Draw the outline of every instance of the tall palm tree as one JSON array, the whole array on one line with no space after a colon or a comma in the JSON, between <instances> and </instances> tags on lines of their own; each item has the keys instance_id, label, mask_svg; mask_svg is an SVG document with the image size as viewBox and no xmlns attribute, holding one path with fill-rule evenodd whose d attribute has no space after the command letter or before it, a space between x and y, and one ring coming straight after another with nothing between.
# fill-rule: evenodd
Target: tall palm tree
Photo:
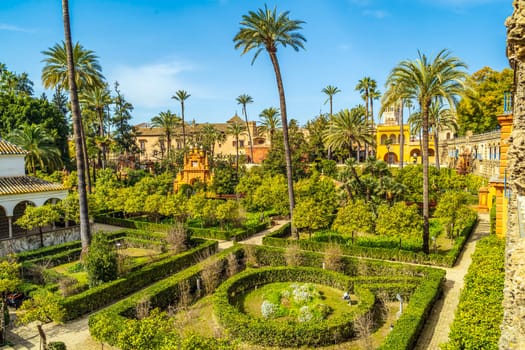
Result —
<instances>
[{"instance_id":1,"label":"tall palm tree","mask_svg":"<svg viewBox=\"0 0 525 350\"><path fill-rule=\"evenodd\" d=\"M349 158L351 158L353 153L354 145L357 145L357 160L359 160L359 151L362 144L373 144L373 136L366 124L365 109L360 106L350 110L346 109L342 110L333 116L333 117L324 133L324 141L327 147L330 147L335 150L341 149L348 149L349 154Z\"/></svg>"},{"instance_id":2,"label":"tall palm tree","mask_svg":"<svg viewBox=\"0 0 525 350\"><path fill-rule=\"evenodd\" d=\"M201 133L201 137L202 143L204 147L209 153L211 155L211 159L213 159L214 155L215 143L218 141L220 133L212 124L206 123L202 128L200 132Z\"/></svg>"},{"instance_id":3,"label":"tall palm tree","mask_svg":"<svg viewBox=\"0 0 525 350\"><path fill-rule=\"evenodd\" d=\"M178 90L172 98L180 102L181 106L181 119L182 123L183 143L183 149L185 155L186 153L186 142L185 121L185 101L191 96L187 91L183 90Z\"/></svg>"},{"instance_id":4,"label":"tall palm tree","mask_svg":"<svg viewBox=\"0 0 525 350\"><path fill-rule=\"evenodd\" d=\"M291 46L296 52L300 49L304 49L304 44L307 40L298 32L302 27L303 21L290 19L288 10L277 15L276 8L269 10L266 5L264 9L258 9L256 12L252 11L242 17L241 28L234 38L235 46L236 49L242 49L242 55L254 49L256 50L252 60L252 64L261 52L265 49L268 53L274 69L279 96L281 117L283 132L283 140L285 155L287 180L290 210L290 220L293 216L293 210L295 206L295 198L294 194L291 153L289 141L286 102L285 95L278 58L277 57L277 50L279 46Z\"/></svg>"},{"instance_id":5,"label":"tall palm tree","mask_svg":"<svg viewBox=\"0 0 525 350\"><path fill-rule=\"evenodd\" d=\"M169 110L165 112L161 112L156 116L151 119L151 127L157 127L162 129L166 138L167 144L167 158L170 159L171 144L172 136L174 132L175 127L182 121L177 115L173 113Z\"/></svg>"},{"instance_id":6,"label":"tall palm tree","mask_svg":"<svg viewBox=\"0 0 525 350\"><path fill-rule=\"evenodd\" d=\"M238 174L239 164L239 138L240 134L244 131L244 127L239 123L237 122L233 122L228 124L227 131L228 134L234 136L235 140L236 150L236 170Z\"/></svg>"},{"instance_id":7,"label":"tall palm tree","mask_svg":"<svg viewBox=\"0 0 525 350\"><path fill-rule=\"evenodd\" d=\"M371 126L373 129L374 125L374 109L373 104L374 100L378 100L381 96L381 92L375 87L377 86L373 86L370 90L369 92L370 112Z\"/></svg>"},{"instance_id":8,"label":"tall palm tree","mask_svg":"<svg viewBox=\"0 0 525 350\"><path fill-rule=\"evenodd\" d=\"M77 89L74 57L74 53L71 40L71 35L69 13L69 7L68 0L62 0L62 8L65 39L64 45L66 49L67 75L68 79L65 81L70 90L71 111L73 122L73 126L75 145L78 185L80 220L80 234L83 253L87 253L91 240L91 235L89 223L87 194L86 190L85 171L86 160L83 155L82 151L83 143L81 132L81 121L82 121L79 102Z\"/></svg>"},{"instance_id":9,"label":"tall palm tree","mask_svg":"<svg viewBox=\"0 0 525 350\"><path fill-rule=\"evenodd\" d=\"M387 79L387 86L391 84L399 86L403 95L418 102L422 118L422 151L423 173L423 218L424 222L423 239L423 251L429 254L429 180L428 167L429 115L432 101L437 98L447 101L450 108L455 108L458 96L463 92L467 75L465 71L466 65L458 58L451 56L449 51L445 49L438 53L434 60L419 52L416 60L410 61L406 60L401 62L392 70Z\"/></svg>"},{"instance_id":10,"label":"tall palm tree","mask_svg":"<svg viewBox=\"0 0 525 350\"><path fill-rule=\"evenodd\" d=\"M365 77L359 80L357 86L356 84L355 90L360 92L365 103L365 111L366 109L365 120L367 126L373 125L373 116L371 117L370 113L370 109L371 101L371 91L377 89L377 82L373 79L369 77ZM368 158L368 144L365 144L365 158ZM372 123L371 124L369 119L372 119Z\"/></svg>"},{"instance_id":11,"label":"tall palm tree","mask_svg":"<svg viewBox=\"0 0 525 350\"><path fill-rule=\"evenodd\" d=\"M250 95L246 94L241 94L243 95L238 96L236 100L238 104L242 105L242 109L245 120L246 128L248 135L250 147L250 158L252 163L253 161L253 144L250 127L249 127L248 123L248 119L247 115L246 106L249 103L253 103L253 99Z\"/></svg>"},{"instance_id":12,"label":"tall palm tree","mask_svg":"<svg viewBox=\"0 0 525 350\"><path fill-rule=\"evenodd\" d=\"M102 87L96 86L81 92L80 99L81 104L94 113L97 120L97 139L101 149L100 150L99 162L103 169L106 167L106 158L107 148L109 140L106 136L106 124L108 117L107 108L114 102L110 95L107 84L104 84Z\"/></svg>"},{"instance_id":13,"label":"tall palm tree","mask_svg":"<svg viewBox=\"0 0 525 350\"><path fill-rule=\"evenodd\" d=\"M280 113L278 108L272 107L268 107L270 108L266 108L259 114L261 125L259 128L259 133L268 133L270 136L270 141L273 145L273 138L277 129L281 127L281 120L279 119Z\"/></svg>"},{"instance_id":14,"label":"tall palm tree","mask_svg":"<svg viewBox=\"0 0 525 350\"><path fill-rule=\"evenodd\" d=\"M333 113L333 96L341 91L338 87L330 85L327 86L320 91L324 93L329 97L325 100L324 104L328 103L329 101L330 113L329 111L330 120L332 119ZM331 159L331 150L332 149L328 148L328 159Z\"/></svg>"},{"instance_id":15,"label":"tall palm tree","mask_svg":"<svg viewBox=\"0 0 525 350\"><path fill-rule=\"evenodd\" d=\"M60 152L56 144L54 137L47 132L41 125L33 124L24 124L20 129L14 130L6 136L7 140L19 146L28 152L25 157L25 161L27 172L35 175L38 167L42 170L46 170L51 171L60 169L62 165Z\"/></svg>"},{"instance_id":16,"label":"tall palm tree","mask_svg":"<svg viewBox=\"0 0 525 350\"><path fill-rule=\"evenodd\" d=\"M449 108L442 103L438 98L432 101L429 111L429 127L432 129L434 138L435 160L435 165L438 170L440 169L439 144L439 132L445 129L449 129L455 132L458 128L456 121L455 113Z\"/></svg>"},{"instance_id":17,"label":"tall palm tree","mask_svg":"<svg viewBox=\"0 0 525 350\"><path fill-rule=\"evenodd\" d=\"M329 85L324 88L320 91L322 92L328 96L324 103L325 105L328 101L329 102L330 112L330 117L332 117L333 113L333 96L341 91L338 87L330 85Z\"/></svg>"}]
</instances>

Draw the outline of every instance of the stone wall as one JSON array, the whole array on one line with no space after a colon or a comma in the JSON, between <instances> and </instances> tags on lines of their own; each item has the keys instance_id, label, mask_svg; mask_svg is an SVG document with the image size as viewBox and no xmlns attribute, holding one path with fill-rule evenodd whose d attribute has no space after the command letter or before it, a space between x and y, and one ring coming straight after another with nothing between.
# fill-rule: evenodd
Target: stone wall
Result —
<instances>
[{"instance_id":1,"label":"stone wall","mask_svg":"<svg viewBox=\"0 0 525 350\"><path fill-rule=\"evenodd\" d=\"M0 240L0 257L13 253L37 249L40 248L40 236L38 233L12 239ZM67 228L59 229L43 233L44 246L50 246L76 240L80 240L80 226L74 226Z\"/></svg>"},{"instance_id":2,"label":"stone wall","mask_svg":"<svg viewBox=\"0 0 525 350\"><path fill-rule=\"evenodd\" d=\"M504 317L501 328L502 332L499 345L500 349L525 349L525 237L520 236L520 231L517 207L517 196L525 195L525 0L513 0L514 14L506 20L507 32L507 55L515 73L514 110L514 117L513 130L509 139L510 146L508 152L508 172L509 183L512 193L509 201L506 243L505 278L504 297Z\"/></svg>"}]
</instances>

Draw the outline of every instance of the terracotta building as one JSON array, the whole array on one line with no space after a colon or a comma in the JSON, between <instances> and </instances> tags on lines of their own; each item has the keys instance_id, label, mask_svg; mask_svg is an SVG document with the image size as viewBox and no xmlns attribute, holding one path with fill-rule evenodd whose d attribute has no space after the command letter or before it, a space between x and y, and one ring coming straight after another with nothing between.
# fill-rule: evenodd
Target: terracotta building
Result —
<instances>
[{"instance_id":1,"label":"terracotta building","mask_svg":"<svg viewBox=\"0 0 525 350\"><path fill-rule=\"evenodd\" d=\"M237 141L234 136L228 133L228 126L234 123L238 123L244 127L246 122L237 115L235 115L224 123L190 123L185 126L187 147L191 149L198 143L196 141L203 129L209 125L213 126L215 130L221 134L222 138L220 141L216 141L213 147L213 156L236 156ZM161 128L152 127L147 123L142 123L135 126L138 132L136 140L138 146L141 151L140 161L158 161L166 157L167 141L164 133ZM264 135L260 134L255 121L249 121L248 123L253 142L253 159L251 159L250 144L247 131L245 129L239 136L239 155L246 157L248 163L260 164L266 157L271 146L269 138ZM171 141L171 147L176 150L182 149L183 145L182 128L178 127L174 131Z\"/></svg>"}]
</instances>

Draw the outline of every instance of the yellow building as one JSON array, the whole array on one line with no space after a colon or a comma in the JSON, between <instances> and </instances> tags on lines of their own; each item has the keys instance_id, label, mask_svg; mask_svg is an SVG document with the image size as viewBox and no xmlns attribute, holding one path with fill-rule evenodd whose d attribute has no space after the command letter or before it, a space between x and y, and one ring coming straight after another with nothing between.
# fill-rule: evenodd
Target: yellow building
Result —
<instances>
[{"instance_id":1,"label":"yellow building","mask_svg":"<svg viewBox=\"0 0 525 350\"><path fill-rule=\"evenodd\" d=\"M376 158L384 161L391 165L399 165L401 158L401 133L404 138L403 145L403 163L408 164L421 163L421 150L420 139L414 135L411 135L409 125L404 124L402 134L400 125L401 113L399 108L391 108L386 109L382 116L383 122L377 125L376 132ZM433 162L435 153L433 145L434 138L429 134L429 163Z\"/></svg>"},{"instance_id":2,"label":"yellow building","mask_svg":"<svg viewBox=\"0 0 525 350\"><path fill-rule=\"evenodd\" d=\"M202 150L195 148L185 155L183 171L181 170L174 181L174 190L176 193L183 184L194 185L196 181L205 184L210 184L212 176L209 167L207 154Z\"/></svg>"}]
</instances>

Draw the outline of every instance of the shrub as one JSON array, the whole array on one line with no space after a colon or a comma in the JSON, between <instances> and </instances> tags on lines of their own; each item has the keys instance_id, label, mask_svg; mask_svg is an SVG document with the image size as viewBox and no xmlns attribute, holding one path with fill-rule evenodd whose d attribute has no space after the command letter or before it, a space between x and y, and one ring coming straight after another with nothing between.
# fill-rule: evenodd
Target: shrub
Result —
<instances>
[{"instance_id":1,"label":"shrub","mask_svg":"<svg viewBox=\"0 0 525 350\"><path fill-rule=\"evenodd\" d=\"M342 271L344 266L342 258L342 249L337 245L329 245L325 251L324 262L324 267L330 270L339 272Z\"/></svg>"},{"instance_id":2,"label":"shrub","mask_svg":"<svg viewBox=\"0 0 525 350\"><path fill-rule=\"evenodd\" d=\"M110 244L106 236L102 231L94 235L87 255L85 259L85 267L87 271L90 286L95 286L105 282L112 281L118 277L118 258L117 253L114 248Z\"/></svg>"},{"instance_id":3,"label":"shrub","mask_svg":"<svg viewBox=\"0 0 525 350\"><path fill-rule=\"evenodd\" d=\"M285 253L285 257L287 267L288 266L300 266L302 263L302 254L299 246L297 245L291 245L286 248Z\"/></svg>"},{"instance_id":4,"label":"shrub","mask_svg":"<svg viewBox=\"0 0 525 350\"><path fill-rule=\"evenodd\" d=\"M175 254L179 253L183 251L187 248L187 244L189 240L189 236L188 232L181 223L177 223L168 230L166 240L170 248Z\"/></svg>"},{"instance_id":5,"label":"shrub","mask_svg":"<svg viewBox=\"0 0 525 350\"><path fill-rule=\"evenodd\" d=\"M209 294L213 292L220 282L223 269L224 262L220 260L214 259L216 258L212 258L205 262L201 273L201 277L203 284L204 289L207 294Z\"/></svg>"},{"instance_id":6,"label":"shrub","mask_svg":"<svg viewBox=\"0 0 525 350\"><path fill-rule=\"evenodd\" d=\"M503 298L505 241L495 236L491 236L481 239L477 244L476 250L472 257L472 263L465 278L465 285L460 296L460 300L449 335L449 342L442 348L447 350L458 349L498 349L498 343L501 333L500 327L503 317L503 311L502 302Z\"/></svg>"},{"instance_id":7,"label":"shrub","mask_svg":"<svg viewBox=\"0 0 525 350\"><path fill-rule=\"evenodd\" d=\"M65 343L58 341L54 341L56 342L51 342L47 344L47 349L45 350L67 350Z\"/></svg>"}]
</instances>

